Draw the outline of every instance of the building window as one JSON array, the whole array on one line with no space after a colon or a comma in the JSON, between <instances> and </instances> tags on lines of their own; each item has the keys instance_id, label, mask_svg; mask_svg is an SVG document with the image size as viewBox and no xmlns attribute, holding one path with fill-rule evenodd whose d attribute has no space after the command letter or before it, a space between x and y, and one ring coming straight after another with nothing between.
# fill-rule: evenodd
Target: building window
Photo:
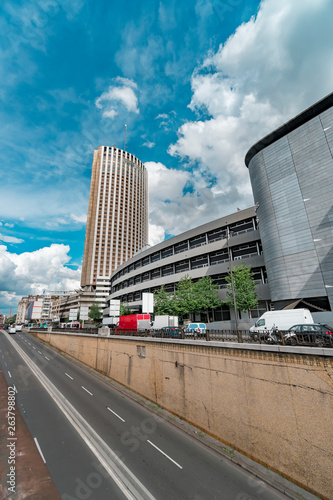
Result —
<instances>
[{"instance_id":1,"label":"building window","mask_svg":"<svg viewBox=\"0 0 333 500\"><path fill-rule=\"evenodd\" d=\"M184 261L177 262L175 265L175 272L177 273L184 272L189 270L189 262L188 260L184 260Z\"/></svg>"},{"instance_id":2,"label":"building window","mask_svg":"<svg viewBox=\"0 0 333 500\"><path fill-rule=\"evenodd\" d=\"M162 275L163 277L166 276L174 274L174 272L173 265L170 265L162 267Z\"/></svg>"},{"instance_id":3,"label":"building window","mask_svg":"<svg viewBox=\"0 0 333 500\"><path fill-rule=\"evenodd\" d=\"M206 235L204 234L191 239L189 241L190 248L195 248L206 244Z\"/></svg>"},{"instance_id":4,"label":"building window","mask_svg":"<svg viewBox=\"0 0 333 500\"><path fill-rule=\"evenodd\" d=\"M173 255L173 251L172 247L168 247L168 248L162 250L161 253L161 258L163 259Z\"/></svg>"},{"instance_id":5,"label":"building window","mask_svg":"<svg viewBox=\"0 0 333 500\"><path fill-rule=\"evenodd\" d=\"M228 254L227 250L220 250L210 254L209 257L210 265L214 265L228 261Z\"/></svg>"},{"instance_id":6,"label":"building window","mask_svg":"<svg viewBox=\"0 0 333 500\"><path fill-rule=\"evenodd\" d=\"M206 255L202 256L199 256L191 259L191 269L195 269L208 266L208 256Z\"/></svg>"},{"instance_id":7,"label":"building window","mask_svg":"<svg viewBox=\"0 0 333 500\"><path fill-rule=\"evenodd\" d=\"M189 247L188 242L189 241L187 241L179 243L174 246L174 250L175 254L178 254L188 250Z\"/></svg>"},{"instance_id":8,"label":"building window","mask_svg":"<svg viewBox=\"0 0 333 500\"><path fill-rule=\"evenodd\" d=\"M210 243L223 239L227 238L226 237L226 229L220 228L210 232L207 235L209 244Z\"/></svg>"}]
</instances>

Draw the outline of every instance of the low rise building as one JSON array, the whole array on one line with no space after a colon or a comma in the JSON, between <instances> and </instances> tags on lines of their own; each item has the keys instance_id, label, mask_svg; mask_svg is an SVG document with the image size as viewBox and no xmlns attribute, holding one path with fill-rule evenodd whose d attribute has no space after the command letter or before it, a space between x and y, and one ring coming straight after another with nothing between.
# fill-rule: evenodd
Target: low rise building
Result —
<instances>
[{"instance_id":1,"label":"low rise building","mask_svg":"<svg viewBox=\"0 0 333 500\"><path fill-rule=\"evenodd\" d=\"M139 252L132 258L115 270L111 277L111 293L107 301L118 299L133 310L138 311L142 308L142 294L146 292L152 293L163 286L167 292L174 292L176 286L182 277L189 276L194 282L205 276L210 276L219 288L218 296L222 300L226 298L226 277L230 271L231 267L243 262L251 266L260 300L258 308L251 311L251 315L254 319L270 308L270 296L260 238L256 220L256 210L254 206L237 212L190 230L154 246ZM199 313L193 318L201 321L222 321L229 322L235 318L228 306L223 305L209 311L209 319L206 313ZM241 313L241 320L248 321L248 313ZM103 312L108 315L108 308Z\"/></svg>"}]
</instances>

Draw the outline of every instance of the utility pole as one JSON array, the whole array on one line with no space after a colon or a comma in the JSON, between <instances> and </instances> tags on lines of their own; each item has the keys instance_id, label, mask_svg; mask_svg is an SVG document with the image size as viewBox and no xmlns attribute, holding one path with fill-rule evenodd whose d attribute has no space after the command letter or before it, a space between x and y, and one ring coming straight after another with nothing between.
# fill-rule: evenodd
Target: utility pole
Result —
<instances>
[{"instance_id":1,"label":"utility pole","mask_svg":"<svg viewBox=\"0 0 333 500\"><path fill-rule=\"evenodd\" d=\"M238 321L237 314L236 299L234 285L233 274L231 261L231 257L229 244L229 240L232 233L227 226L227 243L228 257L230 274L231 282L231 287L232 291L234 308L235 320L235 326L237 333L238 338L238 342L241 342L241 337L240 333L238 329Z\"/></svg>"}]
</instances>

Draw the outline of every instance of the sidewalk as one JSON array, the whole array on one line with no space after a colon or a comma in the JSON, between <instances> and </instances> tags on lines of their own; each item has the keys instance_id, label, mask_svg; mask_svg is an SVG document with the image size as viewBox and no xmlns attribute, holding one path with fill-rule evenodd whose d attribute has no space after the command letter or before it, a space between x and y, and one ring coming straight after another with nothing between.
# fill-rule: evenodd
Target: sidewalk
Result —
<instances>
[{"instance_id":1,"label":"sidewalk","mask_svg":"<svg viewBox=\"0 0 333 500\"><path fill-rule=\"evenodd\" d=\"M37 500L61 500L61 497L37 449L34 441L16 404L13 412L15 417L15 421L10 422L8 416L8 401L12 401L12 391L8 390L8 384L1 370L0 372L0 498L4 500L20 500L24 499ZM15 433L10 426L15 423Z\"/></svg>"}]
</instances>

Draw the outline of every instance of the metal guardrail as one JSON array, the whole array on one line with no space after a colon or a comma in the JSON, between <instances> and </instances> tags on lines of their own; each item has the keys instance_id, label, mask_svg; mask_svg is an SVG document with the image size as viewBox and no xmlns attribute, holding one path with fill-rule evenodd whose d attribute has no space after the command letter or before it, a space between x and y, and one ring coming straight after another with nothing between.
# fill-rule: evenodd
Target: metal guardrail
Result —
<instances>
[{"instance_id":1,"label":"metal guardrail","mask_svg":"<svg viewBox=\"0 0 333 500\"><path fill-rule=\"evenodd\" d=\"M192 333L185 332L184 328L177 327L174 329L170 327L157 330L143 330L141 331L127 330L118 331L115 329L110 328L110 335L175 339L184 339L201 340L223 342L232 342L258 344L285 345L323 347L333 347L333 335L321 335L317 333L311 333L291 336L289 331L284 331L278 330L257 332L253 333L248 330L208 330L204 333L190 332ZM52 332L64 333L69 331L74 334L75 333L98 334L98 328L91 328L71 329L52 328ZM47 332L46 328L34 328L34 330Z\"/></svg>"}]
</instances>

